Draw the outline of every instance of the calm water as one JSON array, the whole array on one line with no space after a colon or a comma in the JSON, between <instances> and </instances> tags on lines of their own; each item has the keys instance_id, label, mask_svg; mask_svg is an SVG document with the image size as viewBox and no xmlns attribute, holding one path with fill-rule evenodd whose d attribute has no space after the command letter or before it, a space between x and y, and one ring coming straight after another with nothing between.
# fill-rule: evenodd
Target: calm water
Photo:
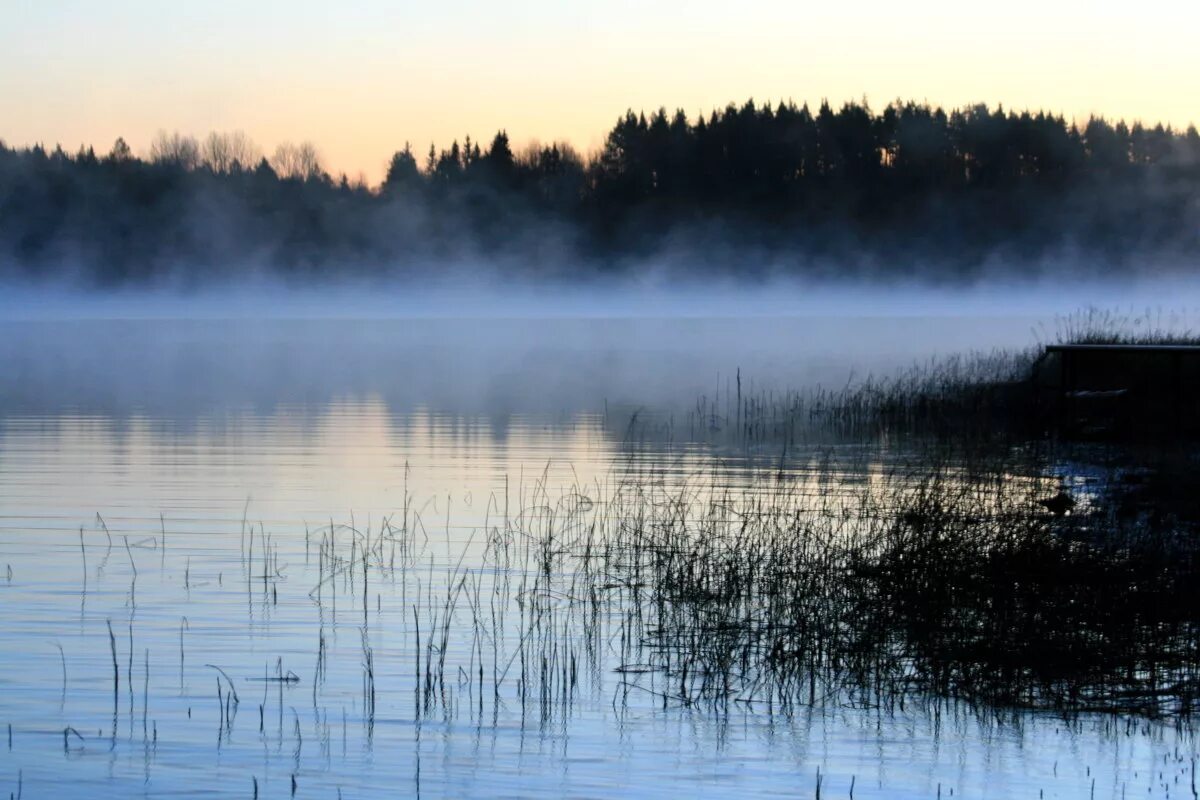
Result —
<instances>
[{"instance_id":1,"label":"calm water","mask_svg":"<svg viewBox=\"0 0 1200 800\"><path fill-rule=\"evenodd\" d=\"M755 320L69 321L0 324L0 730L0 791L28 797L170 796L296 797L719 795L814 796L819 772L823 796L887 797L1191 797L1195 740L1173 727L1086 716L1067 723L1049 714L981 714L950 706L872 713L831 704L785 716L745 706L722 715L659 703L651 681L616 672L619 644L603 637L558 700L522 699L519 677L539 671L520 658L531 646L518 621L524 574L500 569L487 543L498 530L514 538L571 520L571 509L602 500L623 469L653 470L667 487L709 475L712 453L687 436L686 414L700 394L720 398L740 371L748 388L831 385L957 350L1029 343L1029 319L840 318ZM623 418L636 412L676 421L670 441L634 444L622 440ZM736 490L752 485L753 465L733 460L719 479ZM445 661L432 706L420 702L427 662ZM786 469L801 483L814 452L791 453ZM435 621L447 631L432 650L425 644ZM865 456L848 448L832 456L862 466Z\"/></svg>"}]
</instances>

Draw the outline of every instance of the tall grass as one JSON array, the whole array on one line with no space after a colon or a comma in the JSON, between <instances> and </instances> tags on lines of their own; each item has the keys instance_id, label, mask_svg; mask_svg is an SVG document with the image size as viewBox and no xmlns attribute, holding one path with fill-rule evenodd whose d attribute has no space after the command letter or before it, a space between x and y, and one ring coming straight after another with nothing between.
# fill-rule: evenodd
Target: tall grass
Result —
<instances>
[{"instance_id":1,"label":"tall grass","mask_svg":"<svg viewBox=\"0 0 1200 800\"><path fill-rule=\"evenodd\" d=\"M1049 343L1064 344L1135 344L1200 345L1200 333L1193 328L1188 314L1182 311L1165 311L1161 309L1147 309L1140 312L1090 307L1055 319L1054 331L1043 329L1037 331L1039 340Z\"/></svg>"},{"instance_id":2,"label":"tall grass","mask_svg":"<svg viewBox=\"0 0 1200 800\"><path fill-rule=\"evenodd\" d=\"M943 463L912 472L877 475L848 497L764 485L734 496L662 496L641 483L625 486L611 509L620 520L642 508L598 548L609 587L633 587L623 614L640 622L631 628L637 673L656 672L664 702L722 705L731 701L788 708L834 698L855 704L890 705L909 697L956 697L993 705L1137 711L1148 714L1191 713L1200 658L1196 637L1200 614L1196 547L1186 526L1118 518L1102 501L1069 518L1047 514L1036 502L1050 487L1008 472L997 463L986 469Z\"/></svg>"},{"instance_id":3,"label":"tall grass","mask_svg":"<svg viewBox=\"0 0 1200 800\"><path fill-rule=\"evenodd\" d=\"M1115 497L1098 490L1080 498L1074 514L1055 515L1040 504L1058 485L1021 451L1001 460L939 449L887 470L871 463L852 481L831 461L785 480L770 472L739 490L718 463L681 485L634 463L623 466L611 484L571 488L556 495L540 483L490 529L485 566L449 568L439 597L431 588L413 604L414 707L417 718L515 706L543 721L569 712L585 680L598 687L614 676L618 708L637 701L721 713L738 706L777 714L829 703L886 709L950 698L982 706L1138 713L1149 716L1191 715L1200 683L1200 591L1195 520L1164 514L1121 514ZM385 693L364 638L364 707L374 709L376 693ZM375 569L385 569L386 536L356 552ZM348 566L325 538L325 563Z\"/></svg>"}]
</instances>

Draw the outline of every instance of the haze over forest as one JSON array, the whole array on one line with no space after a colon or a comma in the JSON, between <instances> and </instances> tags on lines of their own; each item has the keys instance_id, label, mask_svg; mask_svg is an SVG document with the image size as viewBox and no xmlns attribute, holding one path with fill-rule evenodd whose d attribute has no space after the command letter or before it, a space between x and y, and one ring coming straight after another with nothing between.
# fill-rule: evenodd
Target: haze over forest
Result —
<instances>
[{"instance_id":1,"label":"haze over forest","mask_svg":"<svg viewBox=\"0 0 1200 800\"><path fill-rule=\"evenodd\" d=\"M244 133L214 133L202 138L162 131L141 158L120 139L107 150L0 146L0 280L70 280L89 284L198 283L260 273L304 280L383 275L434 277L464 265L486 263L499 274L559 278L640 273L652 267L699 274L968 279L984 274L1053 276L1079 270L1102 276L1129 275L1166 265L1185 272L1200 240L1200 133L1158 125L1114 123L1095 117L1080 125L1045 112L1015 112L981 105L952 110L900 100L877 112L859 102L818 107L747 102L694 119L681 111L627 112L615 122L598 153L584 156L565 143L516 147L504 132L423 150L400 142L378 187L327 172L313 143L285 144L266 155Z\"/></svg>"}]
</instances>

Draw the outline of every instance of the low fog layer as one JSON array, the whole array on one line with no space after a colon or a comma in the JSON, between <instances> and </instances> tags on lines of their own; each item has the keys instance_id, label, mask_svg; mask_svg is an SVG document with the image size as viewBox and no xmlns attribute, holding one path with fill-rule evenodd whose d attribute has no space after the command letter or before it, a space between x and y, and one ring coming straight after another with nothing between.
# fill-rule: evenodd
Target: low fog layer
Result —
<instances>
[{"instance_id":1,"label":"low fog layer","mask_svg":"<svg viewBox=\"0 0 1200 800\"><path fill-rule=\"evenodd\" d=\"M739 372L747 389L797 389L817 384L840 387L867 377L891 374L931 358L967 351L1025 347L1055 338L1057 319L1090 304L1177 329L1200 317L1200 281L1066 282L985 283L966 288L777 282L752 288L723 285L598 285L551 291L546 285L446 285L422 288L395 281L323 290L296 290L269 284L197 292L10 289L0 299L0 404L7 413L88 413L179 418L244 409L267 414L283 406L324 407L332 401L378 399L397 411L424 408L437 412L480 414L601 412L608 405L683 410L701 396L727 391Z\"/></svg>"}]
</instances>

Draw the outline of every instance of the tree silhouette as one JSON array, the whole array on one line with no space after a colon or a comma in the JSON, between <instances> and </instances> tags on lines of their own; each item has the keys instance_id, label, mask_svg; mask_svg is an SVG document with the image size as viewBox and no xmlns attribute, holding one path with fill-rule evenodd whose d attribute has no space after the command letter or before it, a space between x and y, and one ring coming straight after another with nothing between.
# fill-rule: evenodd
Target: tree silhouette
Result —
<instances>
[{"instance_id":1,"label":"tree silhouette","mask_svg":"<svg viewBox=\"0 0 1200 800\"><path fill-rule=\"evenodd\" d=\"M614 122L597 154L585 158L565 143L530 144L516 153L506 130L496 132L485 149L471 136L440 150L433 143L421 166L408 143L391 157L380 187L327 175L315 145L281 143L268 160L242 132L213 133L202 139L160 130L140 160L122 138L100 159L91 148L0 147L0 276L46 276L69 270L97 281L138 281L175 269L199 277L252 260L290 273L342 275L348 270L428 269L442 260L485 256L531 266L544 244L576 273L638 263L666 249L714 270L740 273L761 256L796 272L836 263L840 272L918 270L939 278L969 275L984 263L1000 262L1018 271L1052 263L1067 250L1102 269L1135 270L1140 259L1194 255L1200 245L1200 133L1159 124L1112 122L1096 116L1078 126L1055 114L974 105L951 110L899 99L876 112L864 101L817 107L750 100L691 117L683 110L626 111ZM729 256L754 249L755 259Z\"/></svg>"},{"instance_id":2,"label":"tree silhouette","mask_svg":"<svg viewBox=\"0 0 1200 800\"><path fill-rule=\"evenodd\" d=\"M384 193L391 194L400 193L420 185L421 177L416 160L411 150L411 146L406 142L403 150L396 152L389 163L381 189Z\"/></svg>"},{"instance_id":3,"label":"tree silhouette","mask_svg":"<svg viewBox=\"0 0 1200 800\"><path fill-rule=\"evenodd\" d=\"M118 163L127 162L133 160L133 154L130 147L122 137L118 137L115 141L110 151L108 158L109 162Z\"/></svg>"},{"instance_id":4,"label":"tree silhouette","mask_svg":"<svg viewBox=\"0 0 1200 800\"><path fill-rule=\"evenodd\" d=\"M152 142L150 149L150 159L155 163L185 170L194 170L200 163L200 145L194 137L181 134L177 132L169 133L160 130Z\"/></svg>"},{"instance_id":5,"label":"tree silhouette","mask_svg":"<svg viewBox=\"0 0 1200 800\"><path fill-rule=\"evenodd\" d=\"M207 168L216 173L228 173L252 168L262 156L257 146L241 130L225 133L213 132L208 135L200 146L200 160Z\"/></svg>"},{"instance_id":6,"label":"tree silhouette","mask_svg":"<svg viewBox=\"0 0 1200 800\"><path fill-rule=\"evenodd\" d=\"M316 146L306 141L299 144L285 142L278 145L271 160L271 164L278 176L282 179L289 180L308 181L321 179L325 177Z\"/></svg>"}]
</instances>

